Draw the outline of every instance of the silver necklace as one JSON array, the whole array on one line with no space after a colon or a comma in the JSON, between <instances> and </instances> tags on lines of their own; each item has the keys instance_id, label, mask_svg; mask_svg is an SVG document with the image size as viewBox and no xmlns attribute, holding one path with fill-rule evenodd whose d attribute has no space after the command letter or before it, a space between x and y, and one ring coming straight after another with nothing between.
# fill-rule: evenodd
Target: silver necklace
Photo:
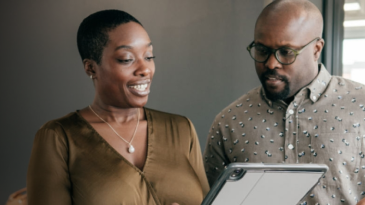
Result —
<instances>
[{"instance_id":1,"label":"silver necklace","mask_svg":"<svg viewBox=\"0 0 365 205\"><path fill-rule=\"evenodd\" d=\"M129 153L134 153L135 149L132 145L132 142L135 136L139 123L139 117L140 113L138 108L137 107L138 115L137 120L137 124L135 128L134 133L133 133L131 141L129 142L126 140L116 132L114 128L107 122L98 115L91 107L91 105L89 105L90 110L101 120L108 125L117 136L129 145L128 150Z\"/></svg>"}]
</instances>

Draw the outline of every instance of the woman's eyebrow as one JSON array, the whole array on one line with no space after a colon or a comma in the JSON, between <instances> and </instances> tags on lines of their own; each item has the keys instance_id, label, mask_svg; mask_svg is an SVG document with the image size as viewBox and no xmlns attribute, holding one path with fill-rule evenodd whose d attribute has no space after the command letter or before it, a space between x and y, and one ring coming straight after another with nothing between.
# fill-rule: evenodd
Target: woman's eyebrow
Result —
<instances>
[{"instance_id":1,"label":"woman's eyebrow","mask_svg":"<svg viewBox=\"0 0 365 205\"><path fill-rule=\"evenodd\" d=\"M134 47L127 45L120 45L122 46L118 46L115 50L124 49L131 49Z\"/></svg>"},{"instance_id":2,"label":"woman's eyebrow","mask_svg":"<svg viewBox=\"0 0 365 205\"><path fill-rule=\"evenodd\" d=\"M123 45L116 47L115 51L116 50L123 49L131 49L134 47L127 45ZM147 44L146 47L148 47L152 46L152 42L151 42Z\"/></svg>"}]
</instances>

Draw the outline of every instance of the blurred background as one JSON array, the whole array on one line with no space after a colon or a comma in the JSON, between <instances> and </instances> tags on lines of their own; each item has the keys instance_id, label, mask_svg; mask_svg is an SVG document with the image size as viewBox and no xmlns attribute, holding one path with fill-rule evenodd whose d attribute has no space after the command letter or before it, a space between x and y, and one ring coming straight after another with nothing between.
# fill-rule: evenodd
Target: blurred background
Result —
<instances>
[{"instance_id":1,"label":"blurred background","mask_svg":"<svg viewBox=\"0 0 365 205\"><path fill-rule=\"evenodd\" d=\"M344 29L343 52L343 77L345 77L361 83L365 85L365 0L345 0L344 10L345 14Z\"/></svg>"},{"instance_id":2,"label":"blurred background","mask_svg":"<svg viewBox=\"0 0 365 205\"><path fill-rule=\"evenodd\" d=\"M196 127L203 152L208 131L214 118L221 110L239 97L260 84L255 71L254 64L245 47L252 42L255 22L261 10L272 0L224 0L187 0L183 1L169 0L69 0L57 1L37 0L0 1L0 60L1 64L0 87L1 91L0 144L0 204L5 202L9 194L25 186L27 167L35 133L47 121L61 117L75 110L84 108L92 102L94 92L92 83L83 70L82 63L77 50L76 33L79 25L84 18L90 14L103 9L118 9L127 11L141 21L150 36L154 45L156 71L149 100L147 107L186 116L190 118ZM365 70L365 57L363 50L365 46L364 18L365 0L311 0L322 11L325 21L325 34L326 46L321 60L334 75L341 75L365 83L364 78L360 77Z\"/></svg>"}]
</instances>

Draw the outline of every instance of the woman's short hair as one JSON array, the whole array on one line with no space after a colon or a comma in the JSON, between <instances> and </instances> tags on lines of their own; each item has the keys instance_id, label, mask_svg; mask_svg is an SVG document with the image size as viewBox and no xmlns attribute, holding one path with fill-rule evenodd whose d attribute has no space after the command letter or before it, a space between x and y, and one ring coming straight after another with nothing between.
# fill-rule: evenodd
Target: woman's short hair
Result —
<instances>
[{"instance_id":1,"label":"woman's short hair","mask_svg":"<svg viewBox=\"0 0 365 205\"><path fill-rule=\"evenodd\" d=\"M85 18L80 25L77 34L77 44L80 55L83 61L85 59L90 59L95 61L96 63L100 64L103 50L107 43L109 38L107 33L114 29L118 26L122 24L130 22L134 22L142 25L138 20L131 15L126 12L119 10L103 10L92 14Z\"/></svg>"}]
</instances>

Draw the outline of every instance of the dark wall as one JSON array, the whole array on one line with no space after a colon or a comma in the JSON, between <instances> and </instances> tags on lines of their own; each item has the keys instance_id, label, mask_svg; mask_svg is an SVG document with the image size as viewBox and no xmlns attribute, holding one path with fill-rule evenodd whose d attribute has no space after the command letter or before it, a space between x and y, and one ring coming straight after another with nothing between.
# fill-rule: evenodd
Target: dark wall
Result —
<instances>
[{"instance_id":1,"label":"dark wall","mask_svg":"<svg viewBox=\"0 0 365 205\"><path fill-rule=\"evenodd\" d=\"M120 9L129 12L142 22L153 41L156 58L156 72L149 101L147 107L184 115L190 118L196 127L202 148L204 147L207 133L213 119L218 112L234 100L249 90L259 85L254 68L254 64L245 48L253 39L254 23L263 6L263 0L248 1L236 0L188 0L184 1L158 0L151 1L147 0L66 0L60 1L35 0L31 1L0 1L0 60L1 64L0 87L1 91L0 146L0 204L4 202L10 193L25 186L27 166L35 133L46 121L63 116L72 111L85 107L91 103L94 95L92 83L83 71L82 64L76 46L76 31L83 18L92 13L104 9Z\"/></svg>"}]
</instances>

